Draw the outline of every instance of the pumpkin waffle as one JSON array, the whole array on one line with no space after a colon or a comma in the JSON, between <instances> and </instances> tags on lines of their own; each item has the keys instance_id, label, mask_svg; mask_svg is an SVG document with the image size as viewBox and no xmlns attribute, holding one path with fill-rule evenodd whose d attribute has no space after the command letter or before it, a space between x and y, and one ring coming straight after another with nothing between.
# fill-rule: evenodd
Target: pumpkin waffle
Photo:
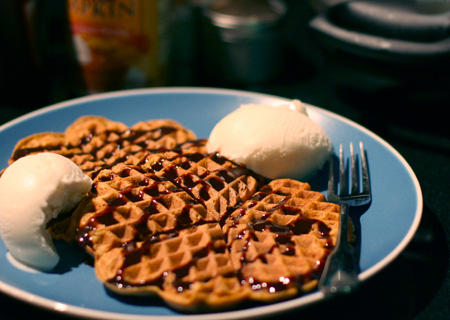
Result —
<instances>
[{"instance_id":1,"label":"pumpkin waffle","mask_svg":"<svg viewBox=\"0 0 450 320\"><path fill-rule=\"evenodd\" d=\"M247 300L271 302L292 297L315 288L324 262L335 243L340 206L325 202L323 194L310 190L309 184L286 179L276 180L266 185L246 169L216 155L190 154L166 152L152 154L144 165L134 166L122 164L103 170L96 176L91 196L80 205L72 217L74 237L93 257L97 277L113 292L126 295L157 295L174 308L185 311L214 310L230 307Z\"/></svg>"},{"instance_id":2,"label":"pumpkin waffle","mask_svg":"<svg viewBox=\"0 0 450 320\"><path fill-rule=\"evenodd\" d=\"M10 163L25 155L41 152L54 152L62 154L71 159L93 179L92 190L68 217L51 223L48 229L55 239L79 243L94 259L94 266L97 277L108 289L120 295L157 295L169 305L183 311L204 311L228 308L247 300L270 302L286 299L313 290L316 286L325 260L335 245L339 220L339 206L325 201L325 197L319 192L312 191L309 184L289 179L274 180L269 183L249 170L217 154L207 154L205 148L206 140L197 140L193 133L172 120L153 120L139 123L132 127L100 117L90 116L78 119L63 133L42 133L23 139L16 145Z\"/></svg>"},{"instance_id":3,"label":"pumpkin waffle","mask_svg":"<svg viewBox=\"0 0 450 320\"><path fill-rule=\"evenodd\" d=\"M9 164L26 155L44 152L52 152L61 154L71 159L87 174L93 177L98 170L112 166L117 163L138 164L149 152L153 152L163 149L172 149L178 147L185 149L194 148L198 150L204 150L204 144L190 144L186 146L182 144L196 139L195 134L178 123L170 119L161 119L140 122L129 128L125 124L98 116L82 116L68 127L64 133L45 132L32 135L21 140L17 143L9 160Z\"/></svg>"}]
</instances>

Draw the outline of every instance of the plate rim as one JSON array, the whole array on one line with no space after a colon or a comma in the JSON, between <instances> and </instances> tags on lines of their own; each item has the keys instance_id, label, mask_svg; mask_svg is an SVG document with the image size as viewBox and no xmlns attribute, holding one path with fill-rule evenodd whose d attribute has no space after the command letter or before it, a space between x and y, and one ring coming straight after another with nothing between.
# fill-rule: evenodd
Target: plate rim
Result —
<instances>
[{"instance_id":1,"label":"plate rim","mask_svg":"<svg viewBox=\"0 0 450 320\"><path fill-rule=\"evenodd\" d=\"M0 280L0 291L14 298L38 307L68 315L90 318L94 317L98 319L126 319L135 320L148 319L175 320L192 318L197 320L208 319L248 319L260 316L297 309L320 302L329 298L319 291L304 296L273 304L247 309L204 314L158 315L144 315L112 312L92 309L59 302L15 287ZM49 105L30 112L11 120L0 126L0 132L21 122L45 113L82 103L106 99L149 94L177 94L182 93L205 94L235 95L279 100L288 102L292 99L271 94L234 89L228 89L205 87L155 87L153 88L131 89L95 94L72 99ZM396 247L380 261L358 275L359 280L363 282L379 272L396 259L411 241L420 224L423 211L423 196L419 181L412 168L400 153L386 141L375 133L352 120L324 108L305 103L307 109L314 109L330 117L335 118L367 134L390 151L406 170L413 183L417 199L416 210L413 221L407 233Z\"/></svg>"}]
</instances>

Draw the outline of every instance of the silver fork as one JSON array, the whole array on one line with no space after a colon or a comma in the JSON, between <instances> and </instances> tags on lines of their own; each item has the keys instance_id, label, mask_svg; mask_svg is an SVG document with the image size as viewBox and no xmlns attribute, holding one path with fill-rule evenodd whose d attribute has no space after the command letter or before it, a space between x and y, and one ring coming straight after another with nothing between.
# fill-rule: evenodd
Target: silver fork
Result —
<instances>
[{"instance_id":1,"label":"silver fork","mask_svg":"<svg viewBox=\"0 0 450 320\"><path fill-rule=\"evenodd\" d=\"M350 163L351 191L349 194L345 169L343 149L342 143L340 146L339 155L339 191L338 196L335 191L336 187L335 184L333 163L333 159L331 156L329 165L330 169L328 185L328 201L335 203L340 204L340 222L336 246L327 259L319 284L319 288L324 294L341 293L350 293L359 286L358 275L358 264L352 248L348 241L348 210L349 206L357 206L369 203L371 199L370 181L367 161L362 141L360 143L360 150L362 190L360 191L359 177L357 173L356 159L355 157L352 143L350 143Z\"/></svg>"}]
</instances>

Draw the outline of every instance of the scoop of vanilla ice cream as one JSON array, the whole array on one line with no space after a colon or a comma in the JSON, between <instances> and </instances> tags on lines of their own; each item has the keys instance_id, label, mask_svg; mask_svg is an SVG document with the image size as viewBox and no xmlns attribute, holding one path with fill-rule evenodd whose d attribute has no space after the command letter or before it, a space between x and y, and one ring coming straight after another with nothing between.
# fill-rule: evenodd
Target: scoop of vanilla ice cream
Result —
<instances>
[{"instance_id":1,"label":"scoop of vanilla ice cream","mask_svg":"<svg viewBox=\"0 0 450 320\"><path fill-rule=\"evenodd\" d=\"M0 234L10 254L19 262L39 270L48 271L55 267L59 260L59 256L55 248L51 237L46 228L46 224L61 213L72 209L84 196L91 188L92 182L75 163L61 155L50 153L42 153L21 158L9 166L4 172L0 179Z\"/></svg>"},{"instance_id":2,"label":"scoop of vanilla ice cream","mask_svg":"<svg viewBox=\"0 0 450 320\"><path fill-rule=\"evenodd\" d=\"M242 106L222 119L212 130L207 145L208 152L218 152L222 155L236 162L244 165L255 172L271 179L282 178L306 179L314 174L317 170L321 168L332 150L332 145L330 139L321 127L309 117L303 104L298 100L294 100L290 103L278 106L250 104Z\"/></svg>"}]
</instances>

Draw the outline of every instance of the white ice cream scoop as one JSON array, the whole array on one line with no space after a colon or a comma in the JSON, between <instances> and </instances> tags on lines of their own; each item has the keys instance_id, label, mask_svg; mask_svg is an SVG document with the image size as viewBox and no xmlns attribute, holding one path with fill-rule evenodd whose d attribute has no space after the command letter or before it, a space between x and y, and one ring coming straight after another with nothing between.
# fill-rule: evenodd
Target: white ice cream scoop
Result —
<instances>
[{"instance_id":1,"label":"white ice cream scoop","mask_svg":"<svg viewBox=\"0 0 450 320\"><path fill-rule=\"evenodd\" d=\"M36 269L44 271L48 271L55 267L59 260L59 256L54 246L52 238L46 229L47 223L61 213L70 210L82 199L92 186L92 181L75 163L61 155L50 153L41 153L21 158L9 166L0 178L0 234L2 239L13 258L19 262Z\"/></svg>"},{"instance_id":2,"label":"white ice cream scoop","mask_svg":"<svg viewBox=\"0 0 450 320\"><path fill-rule=\"evenodd\" d=\"M208 152L218 152L222 155L236 162L244 165L255 172L271 179L282 178L305 179L311 176L322 167L332 150L332 145L330 139L322 128L308 116L304 106L298 99L280 106L250 104L242 106L222 119L213 129L208 139L207 148Z\"/></svg>"}]
</instances>

